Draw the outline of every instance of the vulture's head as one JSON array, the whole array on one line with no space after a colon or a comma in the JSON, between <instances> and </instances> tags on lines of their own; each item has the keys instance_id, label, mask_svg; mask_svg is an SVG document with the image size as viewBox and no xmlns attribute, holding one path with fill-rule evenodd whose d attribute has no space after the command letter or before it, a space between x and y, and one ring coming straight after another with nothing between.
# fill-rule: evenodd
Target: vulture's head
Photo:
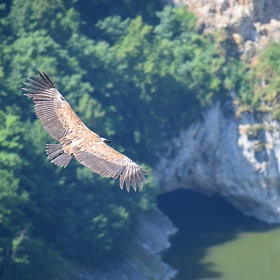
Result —
<instances>
[{"instance_id":1,"label":"vulture's head","mask_svg":"<svg viewBox=\"0 0 280 280\"><path fill-rule=\"evenodd\" d=\"M101 137L102 141L107 144L110 143L110 140L109 140L105 138Z\"/></svg>"}]
</instances>

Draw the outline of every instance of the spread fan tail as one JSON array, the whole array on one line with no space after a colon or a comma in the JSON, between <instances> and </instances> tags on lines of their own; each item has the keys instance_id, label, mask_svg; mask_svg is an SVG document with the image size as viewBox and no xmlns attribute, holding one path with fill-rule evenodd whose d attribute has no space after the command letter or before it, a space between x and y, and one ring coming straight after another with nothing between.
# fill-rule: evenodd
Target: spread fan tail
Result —
<instances>
[{"instance_id":1,"label":"spread fan tail","mask_svg":"<svg viewBox=\"0 0 280 280\"><path fill-rule=\"evenodd\" d=\"M51 163L53 163L57 165L62 166L65 168L70 162L73 156L70 155L65 153L64 152L62 149L63 146L60 144L47 144L46 147L46 151L48 155L48 159L52 160L51 161Z\"/></svg>"}]
</instances>

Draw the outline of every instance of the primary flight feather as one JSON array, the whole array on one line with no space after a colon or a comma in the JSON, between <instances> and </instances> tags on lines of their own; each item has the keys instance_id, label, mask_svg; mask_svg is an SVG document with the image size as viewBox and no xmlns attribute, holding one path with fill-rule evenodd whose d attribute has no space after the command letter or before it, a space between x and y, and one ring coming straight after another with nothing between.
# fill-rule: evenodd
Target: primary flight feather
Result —
<instances>
[{"instance_id":1,"label":"primary flight feather","mask_svg":"<svg viewBox=\"0 0 280 280\"><path fill-rule=\"evenodd\" d=\"M69 164L73 156L82 164L94 172L105 177L110 177L115 179L120 178L120 188L123 189L124 181L128 192L131 184L136 192L137 186L142 187L142 183L146 181L145 175L148 175L141 167L124 155L118 152L106 144L110 142L106 139L102 138L87 127L74 112L69 104L56 88L48 76L43 71L43 74L38 71L39 77L33 74L33 79L26 78L30 83L23 83L29 88L21 88L29 93L24 95L32 98L35 104L35 113L41 123L48 133L61 144L46 144L46 150L49 158L53 164L65 167Z\"/></svg>"}]
</instances>

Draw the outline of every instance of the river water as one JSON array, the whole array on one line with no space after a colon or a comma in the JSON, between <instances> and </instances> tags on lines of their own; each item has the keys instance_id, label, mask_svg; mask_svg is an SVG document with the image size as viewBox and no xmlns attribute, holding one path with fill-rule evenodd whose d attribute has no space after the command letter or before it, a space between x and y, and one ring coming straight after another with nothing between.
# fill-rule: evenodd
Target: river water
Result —
<instances>
[{"instance_id":1,"label":"river water","mask_svg":"<svg viewBox=\"0 0 280 280\"><path fill-rule=\"evenodd\" d=\"M163 255L163 260L178 270L178 274L173 280L280 280L280 226L269 225L252 218L244 216L228 203L224 200L217 196L209 197L202 194L187 190L177 190L177 191L159 196L158 201L159 208L170 218L179 231L175 236L171 238L171 248Z\"/></svg>"}]
</instances>

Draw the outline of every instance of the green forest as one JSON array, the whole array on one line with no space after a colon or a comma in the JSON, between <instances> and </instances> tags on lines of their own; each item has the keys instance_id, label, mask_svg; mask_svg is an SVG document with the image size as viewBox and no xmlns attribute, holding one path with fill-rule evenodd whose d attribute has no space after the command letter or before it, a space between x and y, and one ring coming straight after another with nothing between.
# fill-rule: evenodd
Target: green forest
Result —
<instances>
[{"instance_id":1,"label":"green forest","mask_svg":"<svg viewBox=\"0 0 280 280\"><path fill-rule=\"evenodd\" d=\"M237 94L236 103L242 111L255 112L259 114L273 112L274 118L280 118L280 107L278 101L280 82L280 52L279 43L274 43L260 54L260 62L252 66L222 46L231 40L221 31L211 35L201 33L196 27L196 17L185 8L161 7L155 0L86 0L11 0L0 4L0 200L0 280L57 279L77 267L92 267L98 265L119 252L123 252L133 237L138 215L156 206L157 185L151 174L160 154L165 151L165 141L172 138L195 121L201 119L202 112L217 101L223 103L230 98L229 92L234 89ZM111 146L149 170L148 182L140 191L128 193L120 190L117 181L96 175L73 160L67 168L56 167L48 161L45 151L45 144L54 142L35 117L33 103L23 95L21 88L25 79L36 73L36 69L46 73L88 127L103 137L110 139ZM266 88L262 86L261 80L266 80Z\"/></svg>"}]
</instances>

